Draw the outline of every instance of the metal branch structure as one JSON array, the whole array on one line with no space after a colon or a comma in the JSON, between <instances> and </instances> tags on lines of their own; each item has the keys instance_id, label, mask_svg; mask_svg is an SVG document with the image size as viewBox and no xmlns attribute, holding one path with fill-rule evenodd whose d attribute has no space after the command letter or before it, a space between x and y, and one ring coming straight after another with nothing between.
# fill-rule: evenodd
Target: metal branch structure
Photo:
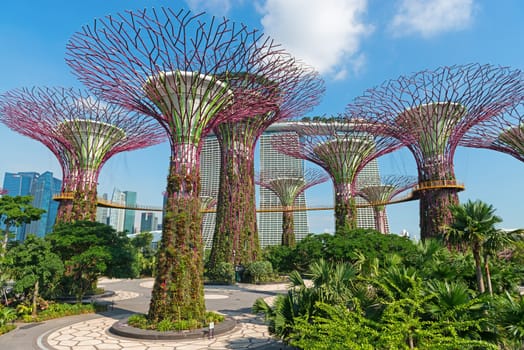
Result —
<instances>
[{"instance_id":1,"label":"metal branch structure","mask_svg":"<svg viewBox=\"0 0 524 350\"><path fill-rule=\"evenodd\" d=\"M332 177L335 195L335 232L342 232L343 230L356 228L357 222L355 196L355 184L357 175L370 161L401 147L400 142L394 138L381 136L375 136L367 132L360 131L361 125L347 122L342 119L321 120L323 118L316 118L310 122L297 123L296 130L298 137L287 134L277 135L272 138L272 145L277 151L290 156L311 161L324 169Z\"/></svg>"},{"instance_id":2,"label":"metal branch structure","mask_svg":"<svg viewBox=\"0 0 524 350\"><path fill-rule=\"evenodd\" d=\"M280 200L282 207L282 239L281 244L285 246L294 246L296 242L294 231L294 216L293 209L294 203L297 197L308 189L316 185L327 181L329 177L323 170L311 168L307 168L303 174L293 174L292 168L283 172L288 175L282 176L276 175L270 171L262 172L255 177L255 183L275 193Z\"/></svg>"},{"instance_id":3,"label":"metal branch structure","mask_svg":"<svg viewBox=\"0 0 524 350\"><path fill-rule=\"evenodd\" d=\"M0 120L12 130L42 143L55 155L62 169L63 174L62 189L62 198L57 215L57 222L70 222L80 220L96 221L97 192L98 176L104 164L115 154L146 147L166 141L164 130L148 118L122 108L122 107L99 100L80 90L54 87L50 88L16 89L4 93L0 98Z\"/></svg>"},{"instance_id":4,"label":"metal branch structure","mask_svg":"<svg viewBox=\"0 0 524 350\"><path fill-rule=\"evenodd\" d=\"M349 104L347 110L350 115L360 118L372 126L382 124L379 132L396 138L411 151L417 163L419 184L417 190L420 201L420 223L422 239L440 235L444 226L450 224L451 216L449 205L458 203L458 192L464 187L457 183L454 172L453 159L456 148L466 132L474 126L502 112L516 103L522 92L522 72L508 68L490 65L467 64L422 71L409 76L387 81L377 87L368 90Z\"/></svg>"},{"instance_id":5,"label":"metal branch structure","mask_svg":"<svg viewBox=\"0 0 524 350\"><path fill-rule=\"evenodd\" d=\"M266 71L274 71L275 67L286 61L284 51L269 38L260 33L225 19L220 20L182 10L177 12L167 8L131 11L102 18L73 35L68 44L67 62L81 81L96 93L115 103L151 116L167 131L171 145L171 159L166 191L167 197L163 222L163 231L158 255L156 276L148 315L150 321L157 322L163 319L204 319L205 311L203 280L203 246L201 232L200 201L199 197L200 181L199 165L202 140L215 126L223 122L232 122L258 114L254 105L264 112L274 110L278 97L264 84L255 84Z\"/></svg>"},{"instance_id":6,"label":"metal branch structure","mask_svg":"<svg viewBox=\"0 0 524 350\"><path fill-rule=\"evenodd\" d=\"M260 136L269 126L277 121L301 115L320 102L324 89L323 82L312 68L304 65L290 57L282 56L280 64L269 67L253 78L255 83L266 89L260 97L275 101L268 108L263 105L243 106L243 113L250 114L250 118L239 122L227 122L219 124L214 130L221 150L221 163L216 220L212 248L209 260L210 267L226 262L236 265L245 265L258 259L260 255L256 217L256 207L254 175L254 158L255 146ZM241 76L239 82L231 81L243 89L253 89L250 85L245 84L245 79ZM226 79L226 83L232 80Z\"/></svg>"},{"instance_id":7,"label":"metal branch structure","mask_svg":"<svg viewBox=\"0 0 524 350\"><path fill-rule=\"evenodd\" d=\"M365 179L359 182L357 195L364 199L373 206L375 224L378 231L384 234L388 233L387 230L387 225L385 207L392 199L401 193L416 185L417 181L416 177L397 175L388 175L381 178L381 182L379 185L374 181L368 181Z\"/></svg>"},{"instance_id":8,"label":"metal branch structure","mask_svg":"<svg viewBox=\"0 0 524 350\"><path fill-rule=\"evenodd\" d=\"M521 103L502 114L478 124L465 134L460 143L461 146L490 149L508 154L521 161L524 162L524 102Z\"/></svg>"}]
</instances>

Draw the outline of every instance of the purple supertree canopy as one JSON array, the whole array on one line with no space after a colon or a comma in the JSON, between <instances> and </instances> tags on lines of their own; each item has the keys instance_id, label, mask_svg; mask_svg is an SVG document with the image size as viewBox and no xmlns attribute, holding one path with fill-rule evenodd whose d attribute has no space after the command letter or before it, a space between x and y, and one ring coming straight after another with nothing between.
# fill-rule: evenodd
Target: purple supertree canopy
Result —
<instances>
[{"instance_id":1,"label":"purple supertree canopy","mask_svg":"<svg viewBox=\"0 0 524 350\"><path fill-rule=\"evenodd\" d=\"M344 119L338 119L324 120L320 118L309 121L297 122L295 128L298 137L287 134L272 137L272 146L281 153L297 158L308 160L322 167L332 178L335 190L335 207L336 229L342 229L347 226L356 228L356 208L354 204L355 183L358 173L372 160L401 147L400 142L392 137L376 135L361 131L361 125L353 122L348 122Z\"/></svg>"},{"instance_id":2,"label":"purple supertree canopy","mask_svg":"<svg viewBox=\"0 0 524 350\"><path fill-rule=\"evenodd\" d=\"M86 93L75 89L57 88L35 88L31 89L15 89L3 94L0 98L0 120L12 130L41 142L57 157L63 172L62 192L72 194L78 208L74 208L62 206L57 219L66 221L86 219L93 220L96 213L96 190L98 175L104 163L111 157L120 152L142 148L162 142L166 140L165 131L149 119L116 106L94 98ZM71 214L72 209L76 214Z\"/></svg>"},{"instance_id":3,"label":"purple supertree canopy","mask_svg":"<svg viewBox=\"0 0 524 350\"><path fill-rule=\"evenodd\" d=\"M365 121L382 124L381 132L399 139L412 152L419 167L419 180L424 181L453 172L452 163L454 152L463 135L472 127L480 122L500 113L516 103L523 90L521 72L507 68L489 65L470 64L438 68L434 70L428 70L384 82L382 85L365 91L363 95L356 98L347 108L349 114L361 118Z\"/></svg>"},{"instance_id":4,"label":"purple supertree canopy","mask_svg":"<svg viewBox=\"0 0 524 350\"><path fill-rule=\"evenodd\" d=\"M522 72L503 67L489 65L469 64L427 70L385 82L379 86L368 90L361 96L356 98L347 108L348 114L373 125L370 132L388 135L396 138L413 153L418 169L421 212L421 238L438 235L444 226L450 223L451 215L448 208L450 204L458 203L457 192L464 187L456 183L453 165L453 158L456 148L466 132L474 126L510 108L518 102L524 88L522 82ZM376 125L382 126L376 130Z\"/></svg>"},{"instance_id":5,"label":"purple supertree canopy","mask_svg":"<svg viewBox=\"0 0 524 350\"><path fill-rule=\"evenodd\" d=\"M259 173L255 178L255 183L275 193L281 201L281 205L285 208L292 206L296 198L302 193L308 189L316 185L327 181L330 177L323 170L312 168L306 168L303 174L301 174L294 169L281 169L276 173L270 170Z\"/></svg>"},{"instance_id":6,"label":"purple supertree canopy","mask_svg":"<svg viewBox=\"0 0 524 350\"><path fill-rule=\"evenodd\" d=\"M322 170L313 168L308 168L302 173L293 169L280 169L277 174L275 171L264 171L256 176L255 181L257 184L273 192L280 200L282 207L282 238L281 243L285 246L294 246L295 242L293 205L297 197L311 187L324 182L329 179L328 175ZM283 171L286 175L280 175Z\"/></svg>"},{"instance_id":7,"label":"purple supertree canopy","mask_svg":"<svg viewBox=\"0 0 524 350\"><path fill-rule=\"evenodd\" d=\"M385 211L385 205L392 201L396 196L414 186L417 182L416 177L399 175L388 175L382 177L379 184L375 179L359 179L357 195L365 199L373 207L375 219L375 226L380 233L387 233L387 221Z\"/></svg>"},{"instance_id":8,"label":"purple supertree canopy","mask_svg":"<svg viewBox=\"0 0 524 350\"><path fill-rule=\"evenodd\" d=\"M260 83L261 79L278 82L278 71L275 67L289 65L289 56L270 39L255 30L250 31L243 25L236 24L226 19L220 20L182 10L176 12L167 8L130 11L96 20L93 26L85 26L82 31L75 33L68 44L67 61L81 81L96 93L111 101L152 116L159 121L172 137L172 144L198 144L201 138L220 122L252 116L253 111L275 110L278 99L278 86Z\"/></svg>"},{"instance_id":9,"label":"purple supertree canopy","mask_svg":"<svg viewBox=\"0 0 524 350\"><path fill-rule=\"evenodd\" d=\"M511 155L517 159L524 162L524 101L518 105L513 107L504 113L480 123L469 130L460 142L460 145L469 147L480 148L485 148L494 150Z\"/></svg>"},{"instance_id":10,"label":"purple supertree canopy","mask_svg":"<svg viewBox=\"0 0 524 350\"><path fill-rule=\"evenodd\" d=\"M386 205L398 195L413 187L417 184L417 178L413 176L397 175L387 175L381 177L380 184L377 184L376 181L370 180L369 181L365 178L359 181L358 195L365 199L370 205Z\"/></svg>"}]
</instances>

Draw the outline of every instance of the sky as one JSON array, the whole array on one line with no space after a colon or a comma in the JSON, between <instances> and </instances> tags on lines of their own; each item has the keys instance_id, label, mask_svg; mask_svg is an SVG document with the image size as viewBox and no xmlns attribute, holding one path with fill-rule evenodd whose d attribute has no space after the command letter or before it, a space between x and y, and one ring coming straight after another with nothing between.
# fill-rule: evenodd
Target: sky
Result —
<instances>
[{"instance_id":1,"label":"sky","mask_svg":"<svg viewBox=\"0 0 524 350\"><path fill-rule=\"evenodd\" d=\"M0 2L0 93L19 87L47 86L82 87L65 63L65 46L71 35L97 18L127 10L157 7L182 8L230 19L264 31L291 53L318 70L325 82L326 92L321 103L306 115L335 115L342 112L351 100L384 81L423 70L456 64L479 63L506 66L524 70L524 3L520 0L263 0L189 0L153 1L93 0L87 1L20 0ZM524 205L521 199L524 194L524 164L510 156L490 150L459 148L455 155L455 171L458 181L464 183L466 189L458 195L461 201L479 199L496 207L496 212L503 220L501 228L524 228ZM160 206L166 183L170 152L166 143L144 149L119 154L110 159L101 170L98 193L112 193L114 188L138 192L138 203ZM17 134L0 123L0 181L6 172L35 171L51 171L61 179L61 170L53 154L38 142ZM419 206L417 201L386 206L391 232L398 233L405 229L415 238L419 233ZM404 149L379 159L380 174L416 175L416 168L412 155ZM333 232L333 211L309 211L310 232ZM332 186L330 182L314 187L306 192L308 204L328 206L333 203Z\"/></svg>"}]
</instances>

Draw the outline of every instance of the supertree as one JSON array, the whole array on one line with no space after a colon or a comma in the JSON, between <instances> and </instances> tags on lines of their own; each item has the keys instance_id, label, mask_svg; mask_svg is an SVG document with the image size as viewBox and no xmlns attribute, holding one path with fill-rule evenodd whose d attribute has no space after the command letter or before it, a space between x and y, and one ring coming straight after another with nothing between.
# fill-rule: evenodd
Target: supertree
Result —
<instances>
[{"instance_id":1,"label":"supertree","mask_svg":"<svg viewBox=\"0 0 524 350\"><path fill-rule=\"evenodd\" d=\"M203 265L199 190L200 184L199 161L203 138L217 125L222 122L238 120L266 111L274 110L279 97L257 81L276 66L288 61L290 57L269 38L255 30L251 31L224 18L220 20L182 10L177 12L167 8L131 11L99 19L75 33L68 43L67 61L77 76L96 93L113 102L148 115L158 121L168 133L171 146L171 158L166 192L167 196L162 237L158 253L157 270L148 316L151 323L165 319L204 319L205 309L203 283ZM245 105L261 108L256 113Z\"/></svg>"},{"instance_id":2,"label":"supertree","mask_svg":"<svg viewBox=\"0 0 524 350\"><path fill-rule=\"evenodd\" d=\"M255 183L265 188L270 190L276 194L280 201L282 206L282 239L281 244L285 246L295 246L294 221L294 217L293 206L296 198L308 189L318 184L325 182L329 179L328 175L322 170L313 168L307 168L303 174L293 174L293 169L284 170L285 176L276 174L271 171L266 171L258 174L255 178Z\"/></svg>"},{"instance_id":3,"label":"supertree","mask_svg":"<svg viewBox=\"0 0 524 350\"><path fill-rule=\"evenodd\" d=\"M484 122L480 123L468 131L459 144L463 146L478 148L485 148L494 150L511 155L517 159L524 162L524 102L522 102L506 112L489 119Z\"/></svg>"},{"instance_id":4,"label":"supertree","mask_svg":"<svg viewBox=\"0 0 524 350\"><path fill-rule=\"evenodd\" d=\"M388 233L386 228L387 224L386 219L385 205L389 203L396 196L414 186L417 182L416 177L399 175L388 175L382 177L380 183L378 184L374 181L365 178L361 181L359 181L357 194L368 202L373 207L375 222L375 226L379 232L384 234Z\"/></svg>"},{"instance_id":5,"label":"supertree","mask_svg":"<svg viewBox=\"0 0 524 350\"><path fill-rule=\"evenodd\" d=\"M453 161L455 150L465 133L473 126L503 111L516 103L517 97L522 94L522 76L520 71L491 65L467 64L422 71L411 75L388 81L377 87L368 90L361 96L356 98L347 108L349 114L363 119L371 125L382 124L379 132L396 138L411 151L415 158L418 170L417 194L420 199L420 226L422 239L438 235L444 226L450 224L451 216L449 205L458 203L457 192L463 189L463 185L457 183L454 172Z\"/></svg>"},{"instance_id":6,"label":"supertree","mask_svg":"<svg viewBox=\"0 0 524 350\"><path fill-rule=\"evenodd\" d=\"M256 208L254 174L254 158L255 146L260 136L268 126L280 120L300 115L319 103L324 90L323 82L313 69L292 60L288 60L275 67L274 71L267 71L263 77L256 77L258 83L266 87L265 95L278 95L273 110L261 110L259 106L250 109L244 108L247 113L251 112L252 116L248 119L240 122L227 122L219 124L214 129L221 151L221 166L216 219L212 250L209 261L211 268L221 262L226 262L238 265L246 264L255 260L260 256L257 226L256 221Z\"/></svg>"},{"instance_id":7,"label":"supertree","mask_svg":"<svg viewBox=\"0 0 524 350\"><path fill-rule=\"evenodd\" d=\"M41 142L55 155L62 169L63 174L61 202L57 214L57 222L68 222L80 220L94 221L96 217L98 176L105 162L118 153L137 149L160 143L166 140L164 130L147 118L116 105L99 100L80 90L69 88L25 88L8 91L0 97L0 120L12 130Z\"/></svg>"},{"instance_id":8,"label":"supertree","mask_svg":"<svg viewBox=\"0 0 524 350\"><path fill-rule=\"evenodd\" d=\"M287 134L277 135L272 138L272 145L277 151L290 156L311 161L324 169L331 177L333 182L335 195L335 232L342 232L343 230L356 228L357 222L355 197L356 191L355 184L357 175L370 161L395 150L401 146L397 140L391 137L375 136L367 132L361 132L359 124L346 122L341 118L326 120L315 118L314 120L299 122L295 126L298 137Z\"/></svg>"}]
</instances>

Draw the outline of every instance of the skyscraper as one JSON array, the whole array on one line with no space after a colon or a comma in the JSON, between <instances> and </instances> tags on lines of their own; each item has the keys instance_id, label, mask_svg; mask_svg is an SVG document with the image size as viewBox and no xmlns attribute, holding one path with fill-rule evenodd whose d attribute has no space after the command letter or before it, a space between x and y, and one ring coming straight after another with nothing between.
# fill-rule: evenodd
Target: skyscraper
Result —
<instances>
[{"instance_id":1,"label":"skyscraper","mask_svg":"<svg viewBox=\"0 0 524 350\"><path fill-rule=\"evenodd\" d=\"M273 132L269 130L260 137L260 172L269 172L277 176L283 176L287 175L296 177L297 174L303 176L304 161L300 159L295 158L279 153L272 147L270 142L271 136L282 132ZM282 230L282 212L260 212L258 215L259 240L262 247L281 244ZM307 217L307 212L303 211L296 211L294 214L294 228L295 236L297 241L302 239L309 233ZM282 206L279 198L271 191L265 188L260 188L260 209ZM295 205L299 207L306 207L305 193L301 193L295 200Z\"/></svg>"},{"instance_id":2,"label":"skyscraper","mask_svg":"<svg viewBox=\"0 0 524 350\"><path fill-rule=\"evenodd\" d=\"M53 196L59 194L61 190L62 181L54 177L52 172L47 171L38 176L34 181L31 191L33 198L32 206L46 210L46 212L42 214L40 220L31 222L30 224L26 225L26 234L34 234L40 237L44 237L46 234L51 232L55 223L59 202L54 200L53 201Z\"/></svg>"},{"instance_id":3,"label":"skyscraper","mask_svg":"<svg viewBox=\"0 0 524 350\"><path fill-rule=\"evenodd\" d=\"M219 143L215 136L209 136L204 139L200 162L201 180L201 196L212 197L216 199L218 195L220 171L220 164L221 160ZM207 249L211 249L213 240L213 236L215 227L216 213L212 212L213 213L204 213L202 217L202 232L204 244Z\"/></svg>"},{"instance_id":4,"label":"skyscraper","mask_svg":"<svg viewBox=\"0 0 524 350\"><path fill-rule=\"evenodd\" d=\"M126 209L124 212L124 225L123 229L129 234L133 234L135 230L135 210L130 210ZM124 191L125 199L125 203L126 207L132 207L136 206L137 200L137 192L129 191Z\"/></svg>"},{"instance_id":5,"label":"skyscraper","mask_svg":"<svg viewBox=\"0 0 524 350\"><path fill-rule=\"evenodd\" d=\"M96 221L104 224L109 225L109 209L110 208L98 206L100 207L97 207ZM103 200L108 201L108 195L109 194L105 193L101 196Z\"/></svg>"},{"instance_id":6,"label":"skyscraper","mask_svg":"<svg viewBox=\"0 0 524 350\"><path fill-rule=\"evenodd\" d=\"M381 181L379 173L378 161L375 159L366 165L360 172L357 177L357 187L359 190L363 183L375 185L381 185ZM366 228L377 229L376 224L374 217L373 207L363 207L357 209L357 226L360 228ZM356 200L357 205L365 204L367 203L362 197L357 197ZM388 221L386 215L386 232L389 232L389 228Z\"/></svg>"},{"instance_id":7,"label":"skyscraper","mask_svg":"<svg viewBox=\"0 0 524 350\"><path fill-rule=\"evenodd\" d=\"M140 232L148 232L153 231L158 229L158 219L154 213L152 212L143 212L142 214L141 212L141 217Z\"/></svg>"},{"instance_id":8,"label":"skyscraper","mask_svg":"<svg viewBox=\"0 0 524 350\"><path fill-rule=\"evenodd\" d=\"M13 196L33 196L32 206L46 210L39 220L26 225L24 224L11 230L15 235L15 240L24 240L27 234L31 233L43 237L47 233L51 232L55 221L58 207L58 203L52 199L53 195L60 193L61 187L61 180L54 178L52 172L45 172L41 175L36 172L26 172L12 173L6 172L4 176L3 188L7 191L6 195Z\"/></svg>"},{"instance_id":9,"label":"skyscraper","mask_svg":"<svg viewBox=\"0 0 524 350\"><path fill-rule=\"evenodd\" d=\"M108 210L109 214L109 225L113 227L117 232L122 232L124 229L124 209L111 208ZM125 193L116 188L115 188L112 195L111 200L112 202L120 204L125 205Z\"/></svg>"}]
</instances>

